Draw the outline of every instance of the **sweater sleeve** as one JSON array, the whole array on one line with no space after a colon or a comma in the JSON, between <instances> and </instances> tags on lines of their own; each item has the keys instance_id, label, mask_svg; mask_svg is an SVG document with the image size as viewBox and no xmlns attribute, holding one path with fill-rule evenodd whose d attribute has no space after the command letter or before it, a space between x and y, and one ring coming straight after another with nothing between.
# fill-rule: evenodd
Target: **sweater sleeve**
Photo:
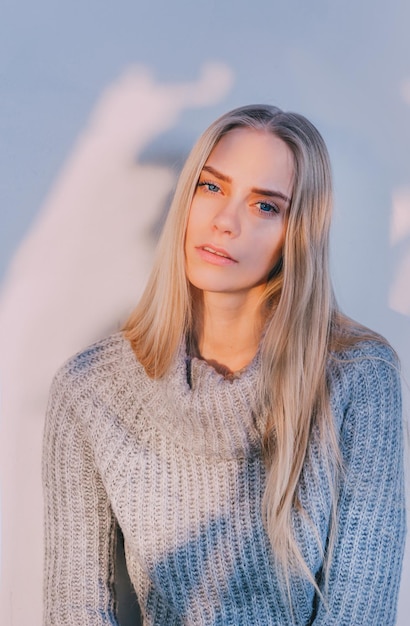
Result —
<instances>
[{"instance_id":1,"label":"sweater sleeve","mask_svg":"<svg viewBox=\"0 0 410 626\"><path fill-rule=\"evenodd\" d=\"M43 455L43 480L45 507L44 626L79 626L116 625L114 589L114 559L116 524L103 484L94 463L91 447L85 437L79 416L80 394L78 378L72 376L67 366L57 374L52 386L46 418Z\"/></svg>"},{"instance_id":2,"label":"sweater sleeve","mask_svg":"<svg viewBox=\"0 0 410 626\"><path fill-rule=\"evenodd\" d=\"M389 349L384 347L354 359L340 368L338 383L344 389L349 388L349 400L345 408L341 430L341 450L344 466L340 482L335 543L328 574L328 589L323 588L326 604L320 601L313 626L391 626L395 625L397 602L406 530L404 492L403 442L400 379L397 364ZM354 376L347 376L347 370L356 372Z\"/></svg>"}]
</instances>

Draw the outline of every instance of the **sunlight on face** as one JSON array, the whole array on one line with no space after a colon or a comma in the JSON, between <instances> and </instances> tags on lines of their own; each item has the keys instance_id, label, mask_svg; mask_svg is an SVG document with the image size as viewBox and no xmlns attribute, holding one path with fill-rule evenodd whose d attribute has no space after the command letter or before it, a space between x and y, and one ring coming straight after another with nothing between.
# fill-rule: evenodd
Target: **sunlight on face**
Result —
<instances>
[{"instance_id":1,"label":"sunlight on face","mask_svg":"<svg viewBox=\"0 0 410 626\"><path fill-rule=\"evenodd\" d=\"M290 200L292 192L294 167L292 153L285 143L270 132L245 128L239 128L231 131L221 139L211 153L201 173L190 211L185 246L187 276L192 285L205 292L238 293L260 292L266 283L269 273L281 257Z\"/></svg>"}]
</instances>

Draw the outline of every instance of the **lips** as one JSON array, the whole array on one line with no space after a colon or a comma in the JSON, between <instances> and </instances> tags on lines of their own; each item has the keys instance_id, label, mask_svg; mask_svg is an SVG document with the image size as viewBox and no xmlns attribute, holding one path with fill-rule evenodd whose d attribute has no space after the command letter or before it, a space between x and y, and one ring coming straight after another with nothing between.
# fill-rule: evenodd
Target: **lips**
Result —
<instances>
[{"instance_id":1,"label":"lips","mask_svg":"<svg viewBox=\"0 0 410 626\"><path fill-rule=\"evenodd\" d=\"M229 261L237 263L237 260L230 256L228 252L225 250L221 248L219 248L209 244L205 244L197 247L198 250L202 250L206 252L225 259L229 260Z\"/></svg>"},{"instance_id":2,"label":"lips","mask_svg":"<svg viewBox=\"0 0 410 626\"><path fill-rule=\"evenodd\" d=\"M205 246L201 246L202 249L217 255L218 256L224 257L229 259L234 260L225 250L206 245Z\"/></svg>"},{"instance_id":3,"label":"lips","mask_svg":"<svg viewBox=\"0 0 410 626\"><path fill-rule=\"evenodd\" d=\"M239 262L230 255L226 250L209 244L202 244L204 245L196 246L195 248L199 256L204 262L209 263L213 265L220 266L224 266L235 265Z\"/></svg>"}]
</instances>

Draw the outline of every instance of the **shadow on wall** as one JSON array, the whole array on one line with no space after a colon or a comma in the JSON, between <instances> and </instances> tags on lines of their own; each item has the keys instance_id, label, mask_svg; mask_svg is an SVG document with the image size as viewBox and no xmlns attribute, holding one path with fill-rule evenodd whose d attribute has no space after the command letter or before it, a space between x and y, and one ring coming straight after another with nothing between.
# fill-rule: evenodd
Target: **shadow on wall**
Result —
<instances>
[{"instance_id":1,"label":"shadow on wall","mask_svg":"<svg viewBox=\"0 0 410 626\"><path fill-rule=\"evenodd\" d=\"M391 309L404 316L410 317L410 203L410 187L407 185L394 190L390 218L390 244L397 254L398 261L395 268L394 277L389 292L389 305ZM404 80L401 86L401 95L404 102L410 106L410 79Z\"/></svg>"},{"instance_id":2,"label":"shadow on wall","mask_svg":"<svg viewBox=\"0 0 410 626\"><path fill-rule=\"evenodd\" d=\"M84 132L78 140L31 231L21 245L10 268L0 295L0 366L1 386L0 445L1 512L2 516L0 613L5 624L40 626L42 617L42 543L43 521L41 479L41 453L43 421L48 391L52 376L60 364L74 352L120 326L140 296L152 263L156 226L177 177L170 167L140 164L140 155L154 139L175 125L184 109L214 105L228 93L233 79L230 69L223 64L209 64L204 67L198 80L190 83L159 84L144 66L129 70L103 94ZM121 612L125 624L131 623L123 604Z\"/></svg>"},{"instance_id":3,"label":"shadow on wall","mask_svg":"<svg viewBox=\"0 0 410 626\"><path fill-rule=\"evenodd\" d=\"M390 244L397 249L399 256L399 261L391 288L390 287L389 302L390 308L403 315L410 316L410 212L410 187L403 187L395 192L393 199L391 218Z\"/></svg>"}]
</instances>

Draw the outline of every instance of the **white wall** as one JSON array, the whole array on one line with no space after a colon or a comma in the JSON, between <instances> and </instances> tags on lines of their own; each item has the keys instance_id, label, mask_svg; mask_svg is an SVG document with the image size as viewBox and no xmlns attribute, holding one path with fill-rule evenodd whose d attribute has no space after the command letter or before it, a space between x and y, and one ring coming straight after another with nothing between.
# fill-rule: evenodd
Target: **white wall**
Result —
<instances>
[{"instance_id":1,"label":"white wall","mask_svg":"<svg viewBox=\"0 0 410 626\"><path fill-rule=\"evenodd\" d=\"M180 164L199 132L221 112L243 103L268 102L306 114L325 135L333 160L336 188L336 204L332 260L337 294L345 312L386 335L401 355L405 379L410 380L410 71L409 8L401 2L328 3L323 0L276 2L265 0L210 1L205 5L182 0L159 0L140 6L130 0L115 4L41 1L30 4L5 0L0 27L0 184L1 200L0 255L0 463L2 530L0 596L2 622L7 626L40 625L41 605L42 518L40 479L41 432L48 387L53 372L68 355L118 326L139 296L151 263L156 234ZM410 603L401 592L398 626L407 626ZM402 589L410 586L410 558L407 554Z\"/></svg>"}]
</instances>

